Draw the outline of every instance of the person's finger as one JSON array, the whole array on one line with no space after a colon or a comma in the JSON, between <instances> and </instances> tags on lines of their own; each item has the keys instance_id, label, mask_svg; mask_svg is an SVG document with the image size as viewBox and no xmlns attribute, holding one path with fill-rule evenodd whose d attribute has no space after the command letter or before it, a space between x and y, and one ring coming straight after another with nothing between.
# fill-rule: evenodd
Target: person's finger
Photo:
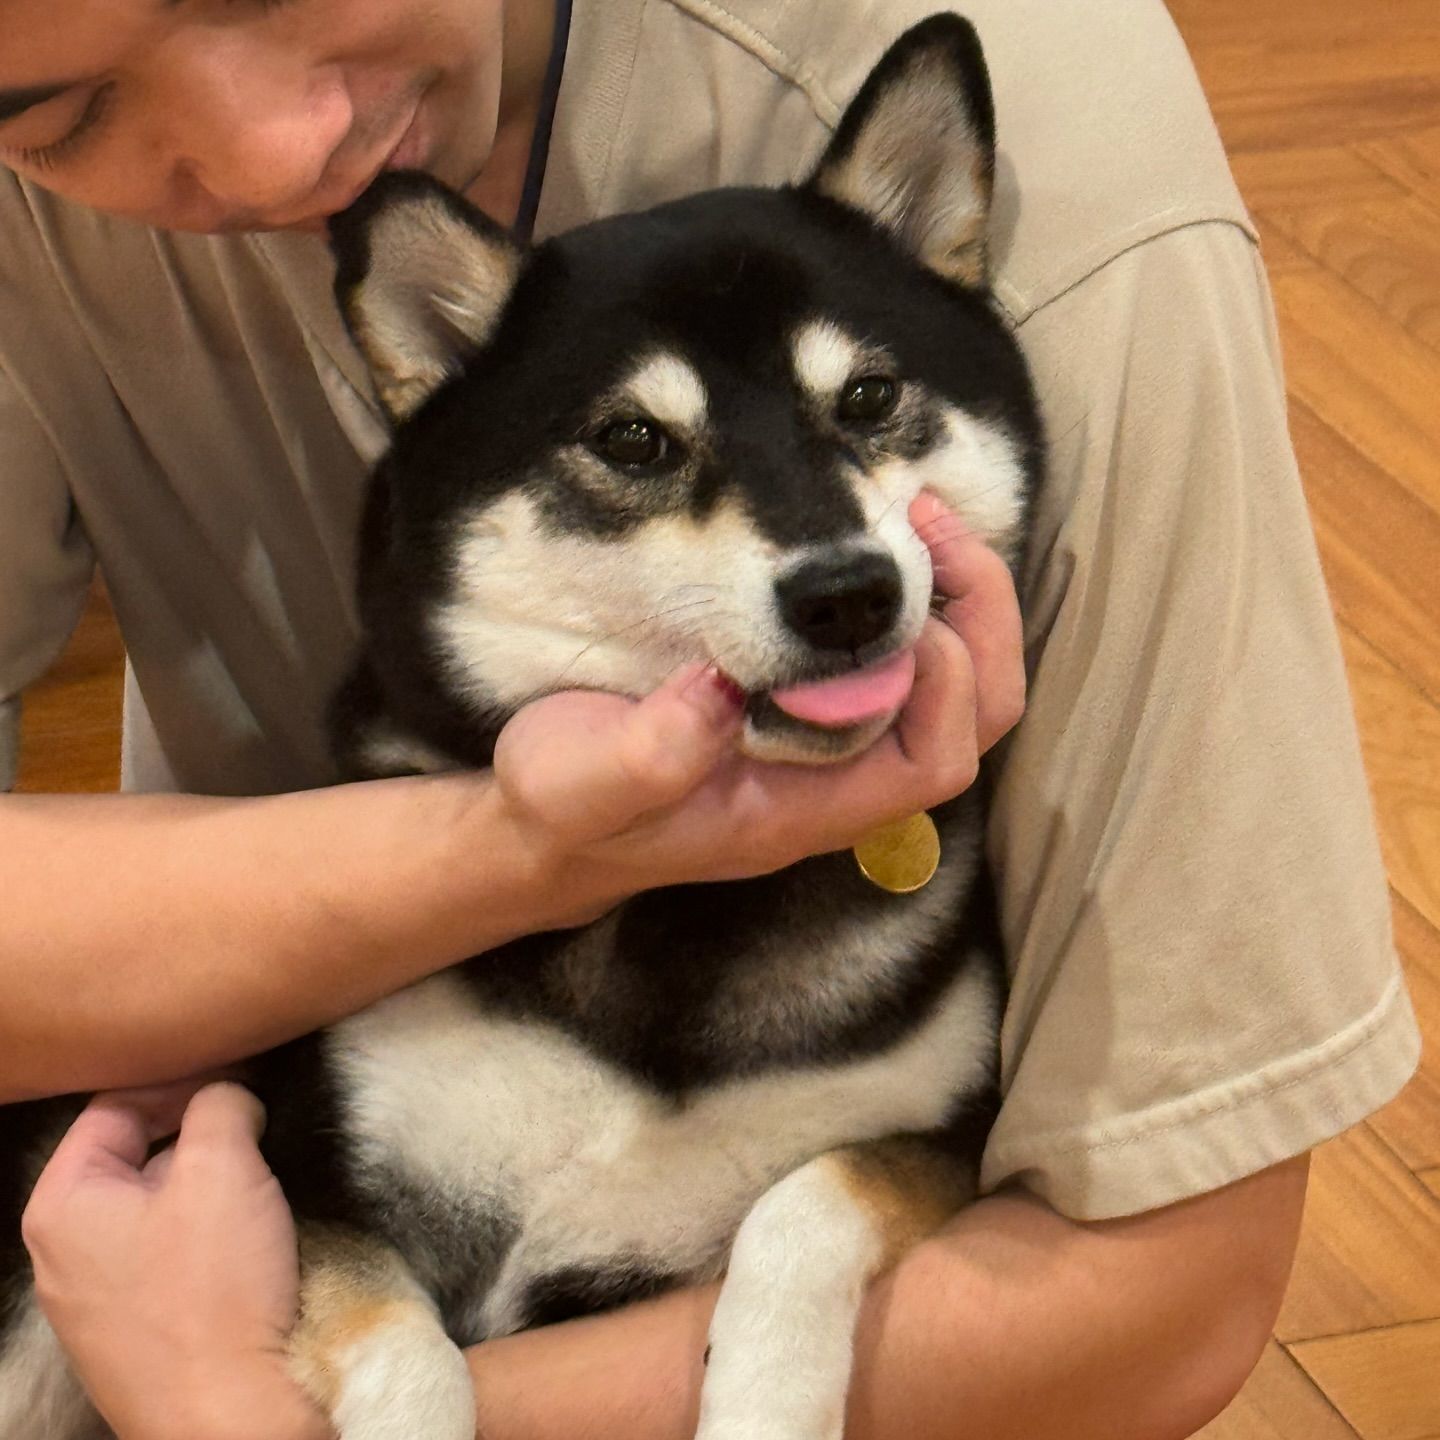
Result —
<instances>
[{"instance_id":1,"label":"person's finger","mask_svg":"<svg viewBox=\"0 0 1440 1440\"><path fill-rule=\"evenodd\" d=\"M945 623L932 619L926 623L916 647L916 677L912 692L895 726L895 736L906 757L913 762L923 783L940 790L943 799L972 783L979 752L976 735L977 690L979 682L973 657L959 635Z\"/></svg>"},{"instance_id":2,"label":"person's finger","mask_svg":"<svg viewBox=\"0 0 1440 1440\"><path fill-rule=\"evenodd\" d=\"M908 515L912 527L931 551L932 565L937 563L936 548L944 541L973 536L974 532L956 513L929 491L921 491L910 504ZM937 577L936 589L944 588Z\"/></svg>"},{"instance_id":3,"label":"person's finger","mask_svg":"<svg viewBox=\"0 0 1440 1440\"><path fill-rule=\"evenodd\" d=\"M176 1154L175 1146L171 1144L159 1151L147 1162L142 1173L145 1183L156 1190L164 1184L173 1166Z\"/></svg>"},{"instance_id":4,"label":"person's finger","mask_svg":"<svg viewBox=\"0 0 1440 1440\"><path fill-rule=\"evenodd\" d=\"M694 664L676 673L654 692L638 701L592 692L566 692L547 697L523 709L502 732L496 751L496 772L531 811L585 839L613 833L650 811L668 805L699 785L733 745L740 726L744 696L714 668Z\"/></svg>"},{"instance_id":5,"label":"person's finger","mask_svg":"<svg viewBox=\"0 0 1440 1440\"><path fill-rule=\"evenodd\" d=\"M151 1134L151 1144L177 1133L184 1113L195 1094L204 1087L220 1079L231 1078L235 1072L227 1069L217 1069L163 1084L129 1088L105 1092L106 1096L135 1110L143 1119Z\"/></svg>"},{"instance_id":6,"label":"person's finger","mask_svg":"<svg viewBox=\"0 0 1440 1440\"><path fill-rule=\"evenodd\" d=\"M1018 721L1024 709L1026 690L1021 616L1013 580L1006 562L939 501L927 494L919 497L910 510L913 525L930 550L936 590L945 597L942 616L961 638L972 659L976 697L975 726L980 752L987 750Z\"/></svg>"},{"instance_id":7,"label":"person's finger","mask_svg":"<svg viewBox=\"0 0 1440 1440\"><path fill-rule=\"evenodd\" d=\"M233 1082L219 1082L205 1086L194 1095L186 1109L175 1148L176 1163L202 1153L208 1157L217 1154L249 1153L253 1151L264 1131L266 1118L264 1106L252 1092Z\"/></svg>"},{"instance_id":8,"label":"person's finger","mask_svg":"<svg viewBox=\"0 0 1440 1440\"><path fill-rule=\"evenodd\" d=\"M619 754L623 780L646 798L646 809L675 802L698 786L732 748L740 729L744 705L744 693L715 667L689 666L669 678L661 687L635 705L625 718Z\"/></svg>"},{"instance_id":9,"label":"person's finger","mask_svg":"<svg viewBox=\"0 0 1440 1440\"><path fill-rule=\"evenodd\" d=\"M26 1210L27 1225L33 1227L35 1216L51 1212L55 1204L84 1184L95 1179L137 1182L151 1145L161 1137L143 1108L127 1101L123 1093L97 1096L85 1108L62 1137L34 1186Z\"/></svg>"}]
</instances>

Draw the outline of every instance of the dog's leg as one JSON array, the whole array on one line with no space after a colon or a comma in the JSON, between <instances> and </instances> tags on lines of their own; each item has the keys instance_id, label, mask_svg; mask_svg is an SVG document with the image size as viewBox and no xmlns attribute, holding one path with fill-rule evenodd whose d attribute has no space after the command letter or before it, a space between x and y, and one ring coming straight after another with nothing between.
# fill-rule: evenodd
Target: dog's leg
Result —
<instances>
[{"instance_id":1,"label":"dog's leg","mask_svg":"<svg viewBox=\"0 0 1440 1440\"><path fill-rule=\"evenodd\" d=\"M841 1440L858 1310L866 1283L975 1196L974 1170L922 1137L901 1137L834 1150L797 1169L763 1195L739 1228L712 1323L697 1440Z\"/></svg>"},{"instance_id":2,"label":"dog's leg","mask_svg":"<svg viewBox=\"0 0 1440 1440\"><path fill-rule=\"evenodd\" d=\"M398 1253L380 1241L335 1227L302 1228L300 1243L302 1274L300 1317L289 1344L292 1372L332 1421L341 1440L474 1440L474 1402L469 1373L461 1353L445 1333L436 1307Z\"/></svg>"}]
</instances>

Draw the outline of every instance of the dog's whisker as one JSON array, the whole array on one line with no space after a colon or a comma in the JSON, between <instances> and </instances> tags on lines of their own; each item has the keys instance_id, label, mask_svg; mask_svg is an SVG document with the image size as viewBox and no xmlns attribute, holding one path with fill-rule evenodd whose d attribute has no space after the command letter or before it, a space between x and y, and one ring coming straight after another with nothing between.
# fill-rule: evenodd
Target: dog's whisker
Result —
<instances>
[{"instance_id":1,"label":"dog's whisker","mask_svg":"<svg viewBox=\"0 0 1440 1440\"><path fill-rule=\"evenodd\" d=\"M879 526L896 506L900 503L899 496L888 504L880 513L866 528L866 533L873 535L877 531Z\"/></svg>"},{"instance_id":2,"label":"dog's whisker","mask_svg":"<svg viewBox=\"0 0 1440 1440\"><path fill-rule=\"evenodd\" d=\"M596 646L609 643L631 632L683 611L696 609L714 603L713 597L684 602L653 613L627 625L591 640L576 654L558 674L553 683L555 688L561 688L564 681L577 664Z\"/></svg>"}]
</instances>

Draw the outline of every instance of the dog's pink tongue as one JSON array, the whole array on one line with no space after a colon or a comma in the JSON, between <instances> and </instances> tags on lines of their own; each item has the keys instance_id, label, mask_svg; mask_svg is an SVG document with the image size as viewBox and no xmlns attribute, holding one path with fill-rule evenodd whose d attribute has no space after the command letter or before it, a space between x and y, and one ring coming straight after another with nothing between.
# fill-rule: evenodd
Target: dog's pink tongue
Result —
<instances>
[{"instance_id":1,"label":"dog's pink tongue","mask_svg":"<svg viewBox=\"0 0 1440 1440\"><path fill-rule=\"evenodd\" d=\"M797 719L822 726L837 727L855 724L897 711L909 695L914 682L915 658L913 649L898 653L873 666L828 680L771 691L771 698L780 709Z\"/></svg>"}]
</instances>

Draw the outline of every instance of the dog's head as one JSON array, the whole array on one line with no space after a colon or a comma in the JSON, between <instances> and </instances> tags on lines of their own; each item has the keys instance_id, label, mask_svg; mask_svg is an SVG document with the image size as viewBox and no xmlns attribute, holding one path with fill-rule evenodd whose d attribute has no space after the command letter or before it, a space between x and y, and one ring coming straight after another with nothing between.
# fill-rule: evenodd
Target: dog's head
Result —
<instances>
[{"instance_id":1,"label":"dog's head","mask_svg":"<svg viewBox=\"0 0 1440 1440\"><path fill-rule=\"evenodd\" d=\"M532 697L580 686L640 695L689 660L714 661L749 694L745 746L760 757L821 761L850 756L882 733L909 691L913 648L932 601L930 562L906 515L919 490L928 487L1003 552L1012 554L1040 448L1032 397L1019 349L989 301L986 236L995 157L989 81L973 29L949 15L912 29L882 59L847 112L814 176L796 188L718 191L588 225L526 251L453 193L420 176L388 176L334 224L340 303L397 429L375 478L362 546L361 591L373 725L355 737L364 769L475 760L506 717Z\"/></svg>"}]
</instances>

